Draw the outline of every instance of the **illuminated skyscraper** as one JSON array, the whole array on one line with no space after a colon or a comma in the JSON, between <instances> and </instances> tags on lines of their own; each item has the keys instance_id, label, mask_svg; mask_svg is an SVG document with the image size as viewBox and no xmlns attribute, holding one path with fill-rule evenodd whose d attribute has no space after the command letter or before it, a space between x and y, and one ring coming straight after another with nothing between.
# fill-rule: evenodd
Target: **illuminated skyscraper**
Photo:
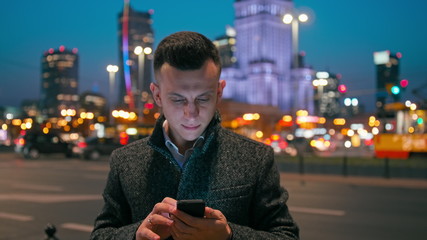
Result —
<instances>
[{"instance_id":1,"label":"illuminated skyscraper","mask_svg":"<svg viewBox=\"0 0 427 240\"><path fill-rule=\"evenodd\" d=\"M224 69L222 77L228 81L228 84L232 89L225 93L225 97L229 97L237 101L245 102L253 104L258 104L276 106L285 111L290 111L292 107L291 95L292 91L290 87L291 75L291 58L292 54L291 37L291 26L283 23L282 19L285 13L291 12L293 8L293 2L289 0L236 0L234 4L235 10L236 50L236 69Z\"/></svg>"},{"instance_id":2,"label":"illuminated skyscraper","mask_svg":"<svg viewBox=\"0 0 427 240\"><path fill-rule=\"evenodd\" d=\"M72 109L77 110L79 98L78 91L78 60L77 49L75 48L71 50L67 49L63 46L60 46L59 49L50 49L44 53L41 60L42 64L41 94L40 101L40 109L42 117L59 117L62 109Z\"/></svg>"},{"instance_id":3,"label":"illuminated skyscraper","mask_svg":"<svg viewBox=\"0 0 427 240\"><path fill-rule=\"evenodd\" d=\"M118 35L119 39L119 54L120 58L119 75L119 104L121 107L142 109L143 104L150 101L150 94L149 86L153 79L152 62L153 58L152 54L143 54L139 57L134 51L138 45L144 49L148 47L152 49L154 40L151 15L154 14L152 10L145 12L140 12L131 8L128 2L125 3L123 12L119 14L118 20L119 26L119 31Z\"/></svg>"}]
</instances>

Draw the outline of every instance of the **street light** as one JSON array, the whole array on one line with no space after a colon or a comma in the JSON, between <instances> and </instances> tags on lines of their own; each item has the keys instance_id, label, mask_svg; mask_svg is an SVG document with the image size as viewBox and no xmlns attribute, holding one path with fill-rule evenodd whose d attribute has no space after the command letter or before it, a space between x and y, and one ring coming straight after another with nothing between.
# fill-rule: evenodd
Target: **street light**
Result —
<instances>
[{"instance_id":1,"label":"street light","mask_svg":"<svg viewBox=\"0 0 427 240\"><path fill-rule=\"evenodd\" d=\"M142 90L143 92L144 90L144 81L143 76L144 72L145 56L146 55L148 55L152 53L152 49L150 47L146 47L144 48L140 46L136 46L138 47L135 47L134 52L138 57L138 81L136 82L139 82L138 87L140 87L138 92L138 96ZM141 117L138 119L142 120L142 108L143 108L140 104L141 98L139 97L138 103L137 101L138 115Z\"/></svg>"},{"instance_id":2,"label":"street light","mask_svg":"<svg viewBox=\"0 0 427 240\"><path fill-rule=\"evenodd\" d=\"M145 60L145 55L148 55L152 53L152 49L150 47L146 47L144 48L140 46L136 46L138 47L135 47L134 52L138 57L138 81L142 84L140 85L141 89L139 90L142 90L144 86L143 81L144 66Z\"/></svg>"},{"instance_id":3,"label":"street light","mask_svg":"<svg viewBox=\"0 0 427 240\"><path fill-rule=\"evenodd\" d=\"M109 114L110 124L113 124L113 119L110 115L111 111L113 107L113 102L114 96L113 98L114 89L115 75L119 68L117 65L108 65L106 69L109 73L109 82L110 86L109 87L110 93L109 110Z\"/></svg>"},{"instance_id":4,"label":"street light","mask_svg":"<svg viewBox=\"0 0 427 240\"><path fill-rule=\"evenodd\" d=\"M299 14L297 18L296 18L291 14L287 13L289 14L285 14L282 20L285 24L293 24L291 25L292 31L292 40L293 60L293 64L294 68L298 68L298 40L299 22L307 22L309 18L307 14L303 13L304 14Z\"/></svg>"}]
</instances>

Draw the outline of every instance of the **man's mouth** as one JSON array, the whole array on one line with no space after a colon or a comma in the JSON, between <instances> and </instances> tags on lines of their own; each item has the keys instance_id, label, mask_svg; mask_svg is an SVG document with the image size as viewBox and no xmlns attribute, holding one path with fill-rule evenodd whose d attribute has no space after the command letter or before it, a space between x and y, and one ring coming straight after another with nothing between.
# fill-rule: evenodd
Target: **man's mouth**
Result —
<instances>
[{"instance_id":1,"label":"man's mouth","mask_svg":"<svg viewBox=\"0 0 427 240\"><path fill-rule=\"evenodd\" d=\"M182 125L184 129L189 130L195 130L199 128L201 126L199 125Z\"/></svg>"}]
</instances>

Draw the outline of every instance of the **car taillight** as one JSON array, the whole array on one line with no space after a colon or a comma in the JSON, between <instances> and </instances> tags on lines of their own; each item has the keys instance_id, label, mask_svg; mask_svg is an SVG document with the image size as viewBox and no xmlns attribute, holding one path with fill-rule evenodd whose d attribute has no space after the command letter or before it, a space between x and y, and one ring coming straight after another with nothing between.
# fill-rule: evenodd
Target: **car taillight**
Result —
<instances>
[{"instance_id":1,"label":"car taillight","mask_svg":"<svg viewBox=\"0 0 427 240\"><path fill-rule=\"evenodd\" d=\"M16 145L21 145L22 147L25 143L25 140L22 138L18 138L20 139L16 139L15 142Z\"/></svg>"},{"instance_id":2,"label":"car taillight","mask_svg":"<svg viewBox=\"0 0 427 240\"><path fill-rule=\"evenodd\" d=\"M80 142L76 145L80 148L86 148L87 147L87 143L85 142Z\"/></svg>"}]
</instances>

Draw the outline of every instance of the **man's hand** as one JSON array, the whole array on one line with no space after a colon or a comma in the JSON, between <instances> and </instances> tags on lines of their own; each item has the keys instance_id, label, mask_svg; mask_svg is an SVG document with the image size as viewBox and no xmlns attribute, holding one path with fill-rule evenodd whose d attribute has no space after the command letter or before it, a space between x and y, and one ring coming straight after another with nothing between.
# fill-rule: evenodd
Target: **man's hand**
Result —
<instances>
[{"instance_id":1,"label":"man's hand","mask_svg":"<svg viewBox=\"0 0 427 240\"><path fill-rule=\"evenodd\" d=\"M230 228L225 217L219 210L215 210L206 206L205 211L205 218L192 217L192 216L178 210L175 211L172 218L174 222L172 225L171 230L172 237L176 240L192 240L196 239L213 240L226 240L231 238L232 233Z\"/></svg>"},{"instance_id":2,"label":"man's hand","mask_svg":"<svg viewBox=\"0 0 427 240\"><path fill-rule=\"evenodd\" d=\"M170 230L173 223L173 221L169 216L176 211L176 200L171 198L166 197L162 202L156 204L153 209L151 213L146 217L139 227L136 233L136 240L158 240L165 239L171 236Z\"/></svg>"}]
</instances>

